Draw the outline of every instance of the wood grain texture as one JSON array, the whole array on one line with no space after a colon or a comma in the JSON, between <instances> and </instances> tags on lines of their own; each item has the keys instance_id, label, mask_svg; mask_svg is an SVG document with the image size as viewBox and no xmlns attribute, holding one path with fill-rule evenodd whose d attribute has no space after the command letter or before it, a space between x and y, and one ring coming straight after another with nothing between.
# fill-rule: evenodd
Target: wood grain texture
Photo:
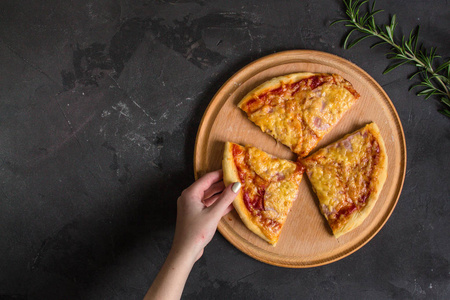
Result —
<instances>
[{"instance_id":1,"label":"wood grain texture","mask_svg":"<svg viewBox=\"0 0 450 300\"><path fill-rule=\"evenodd\" d=\"M380 85L364 71L350 62L337 56L322 52L306 50L294 50L269 55L246 66L230 78L215 95L205 112L197 134L194 156L194 170L196 179L207 172L221 168L222 155L225 141L254 146L281 158L295 160L296 156L285 146L277 142L247 119L246 115L236 106L245 94L260 84L276 76L299 72L322 72L339 74L352 83L361 96L357 103L343 117L334 129L317 145L316 149L327 145L371 122L377 123L385 143L389 160L387 179L379 198L371 213L361 226L336 240L318 208L318 201L306 176L301 181L299 196L294 203L277 245L273 247L246 228L235 211L228 214L220 221L218 229L227 240L243 252L256 259L269 264L285 267L298 268L318 266L336 261L352 253L367 243L382 228L394 209L401 192L405 176L406 162L406 147L402 126L394 106Z\"/></svg>"}]
</instances>

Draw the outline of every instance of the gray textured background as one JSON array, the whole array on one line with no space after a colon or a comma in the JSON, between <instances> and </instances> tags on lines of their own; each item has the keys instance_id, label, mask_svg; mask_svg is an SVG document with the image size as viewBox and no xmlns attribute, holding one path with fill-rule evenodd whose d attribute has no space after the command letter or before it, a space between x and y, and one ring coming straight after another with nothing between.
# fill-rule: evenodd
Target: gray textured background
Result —
<instances>
[{"instance_id":1,"label":"gray textured background","mask_svg":"<svg viewBox=\"0 0 450 300\"><path fill-rule=\"evenodd\" d=\"M407 173L402 194L393 215L376 237L355 253L333 264L310 269L286 269L263 264L238 251L218 233L192 271L184 292L184 299L293 299L381 299L445 299L450 297L450 221L449 217L450 121L436 111L440 106L436 99L424 100L407 91L413 82L406 80L415 68L406 66L384 76L386 46L369 49L372 41L367 40L349 51L342 48L342 39L346 30L343 25L329 26L330 22L342 16L343 6L340 1L143 1L121 0L79 1L24 1L2 0L0 7L0 299L141 299L168 254L174 230L176 199L181 191L193 181L192 157L196 132L203 113L213 95L230 76L253 60L278 51L294 49L314 49L339 55L360 66L382 85L396 107L404 128L408 153ZM440 54L448 58L449 48L450 9L447 1L378 1L377 6L387 10L378 20L385 21L390 13L396 13L400 24L399 32L407 33L417 25L421 25L421 40L426 47L437 46Z\"/></svg>"}]
</instances>

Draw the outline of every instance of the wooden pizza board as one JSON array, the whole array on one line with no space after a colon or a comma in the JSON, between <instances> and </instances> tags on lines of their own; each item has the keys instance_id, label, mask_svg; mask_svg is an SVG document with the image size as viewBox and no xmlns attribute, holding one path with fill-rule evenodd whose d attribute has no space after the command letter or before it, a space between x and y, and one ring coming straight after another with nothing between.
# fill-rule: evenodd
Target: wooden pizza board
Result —
<instances>
[{"instance_id":1,"label":"wooden pizza board","mask_svg":"<svg viewBox=\"0 0 450 300\"><path fill-rule=\"evenodd\" d=\"M305 174L302 179L299 194L289 214L285 225L276 246L272 246L248 230L234 211L223 217L219 224L218 229L227 240L243 252L259 261L278 266L294 268L305 268L327 264L338 260L352 253L367 243L382 228L394 209L402 189L406 166L406 147L402 126L394 106L380 85L364 71L349 61L334 55L322 52L305 50L295 50L273 54L260 59L246 66L230 78L215 95L205 112L197 134L194 157L194 168L196 179L207 172L220 169L225 141L255 146L280 158L295 160L296 156L285 146L277 142L246 118L246 114L236 106L243 96L260 84L274 77L297 72L314 72L337 73L352 83L361 96L357 103L344 116L334 129L314 148L319 149L360 128L370 122L375 122L379 127L386 146L388 158L388 176L375 207L361 226L336 240L318 207L318 201Z\"/></svg>"}]
</instances>

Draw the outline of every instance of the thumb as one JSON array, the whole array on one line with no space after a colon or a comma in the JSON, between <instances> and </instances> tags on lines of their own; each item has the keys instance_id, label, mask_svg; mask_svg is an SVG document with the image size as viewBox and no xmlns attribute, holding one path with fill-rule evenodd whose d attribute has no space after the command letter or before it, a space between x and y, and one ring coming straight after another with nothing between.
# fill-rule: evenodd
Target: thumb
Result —
<instances>
[{"instance_id":1,"label":"thumb","mask_svg":"<svg viewBox=\"0 0 450 300\"><path fill-rule=\"evenodd\" d=\"M221 217L223 216L225 211L226 211L237 195L241 187L241 183L239 182L235 182L227 187L222 193L219 198L214 203L210 208L213 213L218 215Z\"/></svg>"}]
</instances>

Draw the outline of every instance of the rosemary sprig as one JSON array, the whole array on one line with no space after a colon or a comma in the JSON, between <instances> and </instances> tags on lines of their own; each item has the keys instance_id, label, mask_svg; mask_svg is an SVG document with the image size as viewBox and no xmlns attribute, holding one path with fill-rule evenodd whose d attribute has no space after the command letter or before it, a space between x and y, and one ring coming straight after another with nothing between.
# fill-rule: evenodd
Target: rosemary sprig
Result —
<instances>
[{"instance_id":1,"label":"rosemary sprig","mask_svg":"<svg viewBox=\"0 0 450 300\"><path fill-rule=\"evenodd\" d=\"M349 49L366 38L377 37L380 41L372 45L371 48L383 44L387 44L391 46L391 52L387 53L387 58L395 61L384 70L383 75L404 64L411 64L417 66L417 71L408 78L412 79L418 75L421 79L420 83L413 86L410 88L423 88L416 94L419 96L425 96L425 100L433 96L439 97L445 108L438 111L450 118L450 60L444 61L439 65L438 62L442 61L441 56L436 54L436 48L431 48L428 52L423 45L418 46L419 32L419 27L415 30L411 31L408 38L402 37L401 41L396 42L394 31L398 23L395 14L392 16L388 25L380 26L376 24L374 16L384 10L375 10L375 0L370 7L369 0L343 0L346 7L346 14L348 18L335 21L330 25L342 22L346 22L345 26L351 28L344 40L344 48ZM358 32L362 35L350 41L350 37L354 32ZM368 3L367 9L365 13L360 12L363 4Z\"/></svg>"}]
</instances>

